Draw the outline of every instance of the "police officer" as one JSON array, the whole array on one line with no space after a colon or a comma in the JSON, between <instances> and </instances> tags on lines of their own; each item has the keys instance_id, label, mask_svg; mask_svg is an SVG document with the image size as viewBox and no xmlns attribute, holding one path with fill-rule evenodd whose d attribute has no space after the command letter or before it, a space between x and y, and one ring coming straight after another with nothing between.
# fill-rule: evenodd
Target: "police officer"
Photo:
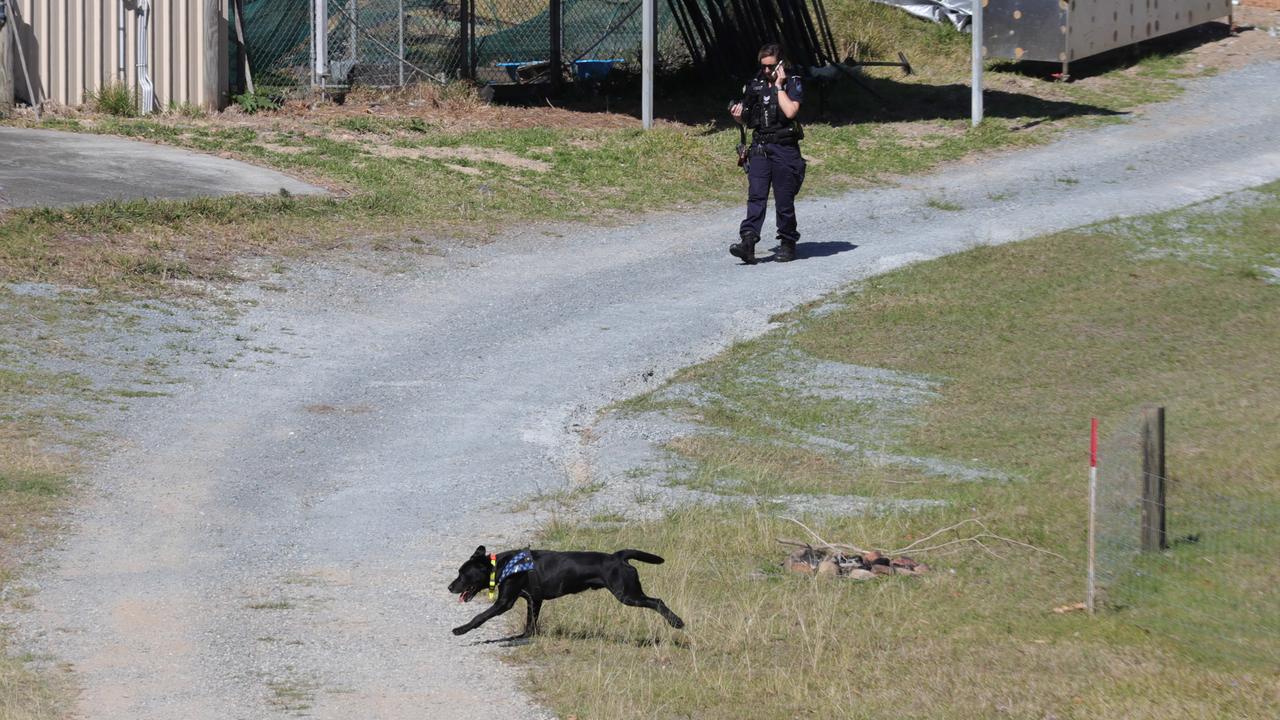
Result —
<instances>
[{"instance_id":1,"label":"police officer","mask_svg":"<svg viewBox=\"0 0 1280 720\"><path fill-rule=\"evenodd\" d=\"M754 248L760 238L770 186L774 194L778 249L774 260L785 263L794 259L799 236L794 201L805 177L806 163L800 152L799 143L804 133L796 119L803 97L800 77L788 74L783 63L781 47L773 42L759 49L759 72L744 86L742 102L734 104L730 111L735 120L754 131L748 154L748 172L749 182L747 215L740 227L740 241L730 246L730 253L747 264L756 264Z\"/></svg>"}]
</instances>

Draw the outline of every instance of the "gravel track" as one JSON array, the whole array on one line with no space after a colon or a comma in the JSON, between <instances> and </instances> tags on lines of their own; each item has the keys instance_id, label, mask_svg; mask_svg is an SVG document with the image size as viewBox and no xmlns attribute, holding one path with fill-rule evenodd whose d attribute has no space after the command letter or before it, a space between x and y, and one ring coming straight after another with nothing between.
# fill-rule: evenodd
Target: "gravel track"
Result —
<instances>
[{"instance_id":1,"label":"gravel track","mask_svg":"<svg viewBox=\"0 0 1280 720\"><path fill-rule=\"evenodd\" d=\"M119 446L91 472L89 496L34 583L33 609L14 618L32 646L72 664L82 685L79 715L104 720L260 718L294 714L323 718L545 717L518 690L520 673L498 662L491 647L472 644L505 629L496 623L459 639L447 632L479 609L459 606L443 587L475 545L510 546L526 541L531 516L507 512L521 497L591 476L575 425L588 425L599 407L637 392L737 340L768 330L770 315L885 270L986 243L1004 243L1108 218L1170 209L1280 178L1280 64L1269 62L1193 83L1187 94L1124 125L1071 135L1050 146L951 166L893 187L800 202L803 261L743 268L724 252L736 233L740 209L641 218L635 225L603 229L575 226L529 228L482 247L456 249L397 278L319 265L290 272L287 292L262 293L241 322L259 346L280 348L269 365L246 371L193 367L175 396L143 402L115 432ZM958 205L956 212L931 209L931 198Z\"/></svg>"}]
</instances>

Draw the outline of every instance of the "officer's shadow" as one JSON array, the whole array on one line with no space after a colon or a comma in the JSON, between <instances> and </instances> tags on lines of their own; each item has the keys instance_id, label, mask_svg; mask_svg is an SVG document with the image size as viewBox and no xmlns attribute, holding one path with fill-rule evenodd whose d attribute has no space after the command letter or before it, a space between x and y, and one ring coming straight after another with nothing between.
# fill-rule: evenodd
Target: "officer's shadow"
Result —
<instances>
[{"instance_id":1,"label":"officer's shadow","mask_svg":"<svg viewBox=\"0 0 1280 720\"><path fill-rule=\"evenodd\" d=\"M802 261L808 259L826 257L849 251L855 250L858 246L849 242L841 241L803 242L797 244L796 248L795 261ZM777 246L771 249L775 254L760 259L760 262L775 262Z\"/></svg>"}]
</instances>

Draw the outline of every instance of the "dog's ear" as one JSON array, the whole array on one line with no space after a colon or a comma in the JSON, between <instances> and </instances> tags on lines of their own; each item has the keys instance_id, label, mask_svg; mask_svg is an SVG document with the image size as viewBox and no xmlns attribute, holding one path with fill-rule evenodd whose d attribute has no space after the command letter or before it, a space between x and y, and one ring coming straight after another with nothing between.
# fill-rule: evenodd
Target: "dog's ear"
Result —
<instances>
[{"instance_id":1,"label":"dog's ear","mask_svg":"<svg viewBox=\"0 0 1280 720\"><path fill-rule=\"evenodd\" d=\"M485 546L481 545L477 547L477 548L472 557L477 557L484 558L487 554Z\"/></svg>"}]
</instances>

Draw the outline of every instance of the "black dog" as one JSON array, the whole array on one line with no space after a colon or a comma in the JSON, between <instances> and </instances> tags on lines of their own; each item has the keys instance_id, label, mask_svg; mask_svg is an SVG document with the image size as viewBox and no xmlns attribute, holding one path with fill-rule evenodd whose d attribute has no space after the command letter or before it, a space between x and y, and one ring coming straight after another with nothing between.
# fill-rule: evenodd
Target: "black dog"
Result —
<instances>
[{"instance_id":1,"label":"black dog","mask_svg":"<svg viewBox=\"0 0 1280 720\"><path fill-rule=\"evenodd\" d=\"M480 545L471 557L459 568L458 577L448 586L449 592L459 594L461 602L468 602L478 593L489 588L491 594L496 588L497 596L492 606L479 614L466 624L453 629L454 635L462 635L512 608L517 598L525 597L527 606L527 619L523 634L510 639L523 639L534 635L542 602L589 589L607 588L624 605L648 608L660 613L671 626L681 629L685 623L659 599L648 597L643 593L637 571L627 561L633 559L652 564L663 564L663 558L638 550L621 550L612 554L596 552L563 552L536 550L511 551L490 555ZM531 563L533 567L513 572L509 571L527 567Z\"/></svg>"}]
</instances>

